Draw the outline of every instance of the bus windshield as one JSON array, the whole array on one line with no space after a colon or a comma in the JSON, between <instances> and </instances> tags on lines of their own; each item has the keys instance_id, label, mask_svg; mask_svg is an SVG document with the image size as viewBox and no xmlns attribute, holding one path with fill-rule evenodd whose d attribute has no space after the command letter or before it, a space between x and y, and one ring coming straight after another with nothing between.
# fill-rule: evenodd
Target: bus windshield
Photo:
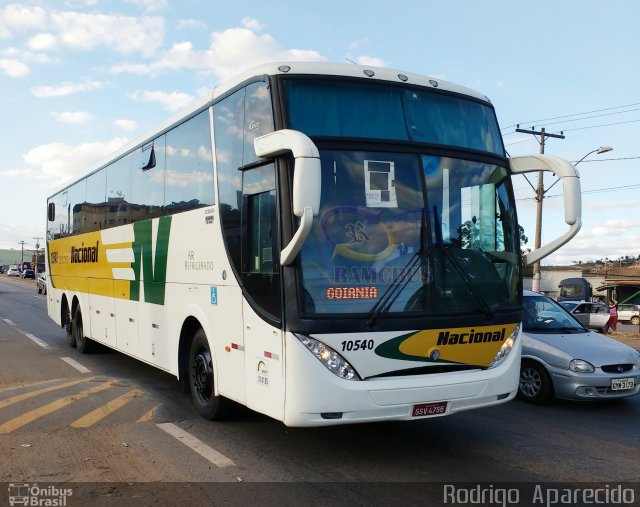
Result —
<instances>
[{"instance_id":1,"label":"bus windshield","mask_svg":"<svg viewBox=\"0 0 640 507\"><path fill-rule=\"evenodd\" d=\"M519 271L518 240L510 180L505 167L458 158L406 153L332 150L321 150L322 186L320 212L300 253L303 314L372 314L381 300L386 301L384 311L392 314L417 312L421 315L467 312L490 312L495 309L518 304Z\"/></svg>"},{"instance_id":2,"label":"bus windshield","mask_svg":"<svg viewBox=\"0 0 640 507\"><path fill-rule=\"evenodd\" d=\"M312 137L324 136L391 140L457 147L492 153L503 157L505 153L499 129L493 109L489 105L469 98L437 92L433 90L402 87L371 83L357 83L341 80L322 80L286 79L285 88L289 126Z\"/></svg>"}]
</instances>

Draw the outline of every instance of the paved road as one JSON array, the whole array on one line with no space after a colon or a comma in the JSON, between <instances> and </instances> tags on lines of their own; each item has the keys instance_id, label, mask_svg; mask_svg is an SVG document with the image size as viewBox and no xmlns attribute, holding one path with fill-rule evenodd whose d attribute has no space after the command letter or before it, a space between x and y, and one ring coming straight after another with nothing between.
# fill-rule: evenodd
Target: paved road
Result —
<instances>
[{"instance_id":1,"label":"paved road","mask_svg":"<svg viewBox=\"0 0 640 507\"><path fill-rule=\"evenodd\" d=\"M46 317L45 298L37 294L34 286L0 278L0 481L73 483L76 499L100 505L177 505L189 503L239 505L258 503L265 505L441 505L443 483L462 481L470 483L608 481L614 483L639 481L640 473L640 398L595 404L555 401L539 408L516 401L498 407L421 421L318 428L288 428L275 421L240 407L230 422L210 423L195 416L189 400L173 377L111 350L83 356L66 345L66 335Z\"/></svg>"}]
</instances>

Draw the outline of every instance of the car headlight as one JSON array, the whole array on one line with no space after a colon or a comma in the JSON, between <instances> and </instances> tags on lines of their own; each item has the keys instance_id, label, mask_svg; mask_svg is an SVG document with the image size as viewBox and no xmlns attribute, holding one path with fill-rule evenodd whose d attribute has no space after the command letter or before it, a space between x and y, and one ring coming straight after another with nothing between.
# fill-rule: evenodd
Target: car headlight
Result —
<instances>
[{"instance_id":1,"label":"car headlight","mask_svg":"<svg viewBox=\"0 0 640 507\"><path fill-rule=\"evenodd\" d=\"M572 359L569 364L569 370L576 372L594 372L595 368L592 364L587 361L579 359Z\"/></svg>"},{"instance_id":2,"label":"car headlight","mask_svg":"<svg viewBox=\"0 0 640 507\"><path fill-rule=\"evenodd\" d=\"M488 368L489 369L495 368L503 364L510 352L513 348L516 342L520 329L520 324L518 324L510 335L505 341L496 355L490 364Z\"/></svg>"},{"instance_id":3,"label":"car headlight","mask_svg":"<svg viewBox=\"0 0 640 507\"><path fill-rule=\"evenodd\" d=\"M319 341L309 337L295 335L319 361L330 371L340 378L350 380L360 380L354 368L337 352L330 347Z\"/></svg>"}]
</instances>

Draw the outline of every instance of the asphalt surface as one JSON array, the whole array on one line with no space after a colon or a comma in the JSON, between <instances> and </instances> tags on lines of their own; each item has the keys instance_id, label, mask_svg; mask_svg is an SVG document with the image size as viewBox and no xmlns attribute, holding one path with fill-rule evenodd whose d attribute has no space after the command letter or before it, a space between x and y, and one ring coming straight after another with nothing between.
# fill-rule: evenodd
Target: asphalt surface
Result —
<instances>
[{"instance_id":1,"label":"asphalt surface","mask_svg":"<svg viewBox=\"0 0 640 507\"><path fill-rule=\"evenodd\" d=\"M497 407L407 423L387 423L319 428L291 428L240 406L229 421L213 423L198 418L174 377L121 354L105 350L86 356L67 346L65 334L46 317L45 298L28 282L0 278L0 482L70 484L76 494L66 505L254 505L444 505L443 489L446 484L515 485L523 492L532 485L559 483L632 484L639 499L640 457L640 397L601 403L553 401L543 406L532 406L517 400ZM90 371L82 372L61 358L68 358ZM0 488L0 506L4 500L5 488Z\"/></svg>"}]
</instances>

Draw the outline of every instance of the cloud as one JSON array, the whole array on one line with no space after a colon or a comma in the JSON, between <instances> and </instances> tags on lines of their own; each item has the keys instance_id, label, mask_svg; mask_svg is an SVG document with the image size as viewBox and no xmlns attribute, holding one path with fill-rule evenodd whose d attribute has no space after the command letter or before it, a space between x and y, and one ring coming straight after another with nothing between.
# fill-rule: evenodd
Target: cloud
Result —
<instances>
[{"instance_id":1,"label":"cloud","mask_svg":"<svg viewBox=\"0 0 640 507\"><path fill-rule=\"evenodd\" d=\"M35 51L46 51L54 49L57 45L56 37L50 33L39 33L27 41L27 47Z\"/></svg>"},{"instance_id":2,"label":"cloud","mask_svg":"<svg viewBox=\"0 0 640 507\"><path fill-rule=\"evenodd\" d=\"M0 10L0 38L10 38L13 34L31 30L36 30L46 26L48 17L46 10L40 7L25 6L14 4L7 6Z\"/></svg>"},{"instance_id":3,"label":"cloud","mask_svg":"<svg viewBox=\"0 0 640 507\"><path fill-rule=\"evenodd\" d=\"M638 223L631 220L619 219L611 219L596 224L592 227L586 230L581 230L577 236L578 239L610 237L623 236L628 235L629 231L637 227Z\"/></svg>"},{"instance_id":4,"label":"cloud","mask_svg":"<svg viewBox=\"0 0 640 507\"><path fill-rule=\"evenodd\" d=\"M232 28L224 31L212 33L210 46L206 53L206 59L210 64L214 74L221 80L227 79L244 70L263 63L278 61L326 61L326 58L314 50L282 49L272 36L268 34L258 36L254 31L246 28Z\"/></svg>"},{"instance_id":5,"label":"cloud","mask_svg":"<svg viewBox=\"0 0 640 507\"><path fill-rule=\"evenodd\" d=\"M246 17L241 20L242 27L246 28L255 32L263 29L264 25L257 20L257 19L249 17Z\"/></svg>"},{"instance_id":6,"label":"cloud","mask_svg":"<svg viewBox=\"0 0 640 507\"><path fill-rule=\"evenodd\" d=\"M96 167L110 155L128 142L128 138L115 138L110 140L102 142L85 143L75 146L62 143L51 143L38 146L23 155L24 162L37 168L36 173L38 179L48 181L54 186L60 186L83 175L91 168Z\"/></svg>"},{"instance_id":7,"label":"cloud","mask_svg":"<svg viewBox=\"0 0 640 507\"><path fill-rule=\"evenodd\" d=\"M30 73L30 69L28 65L15 59L0 59L0 68L7 76L17 78L25 76Z\"/></svg>"},{"instance_id":8,"label":"cloud","mask_svg":"<svg viewBox=\"0 0 640 507\"><path fill-rule=\"evenodd\" d=\"M138 52L150 57L161 46L164 35L164 19L159 17L145 17L137 18L119 15L89 14L74 12L53 12L50 14L52 26L57 33L57 40L60 45L79 51L89 51L98 46L103 46L123 54Z\"/></svg>"},{"instance_id":9,"label":"cloud","mask_svg":"<svg viewBox=\"0 0 640 507\"><path fill-rule=\"evenodd\" d=\"M90 51L97 47L102 46L122 54L140 53L150 58L162 45L165 31L164 18L156 16L143 16L137 17L114 14L86 13L74 11L63 11L30 6L26 7L13 4L0 9L0 38L10 38L18 33L29 32L38 32L29 40L28 45L31 49L48 50L58 46L69 48L78 51ZM130 0L149 11L166 6L166 0Z\"/></svg>"},{"instance_id":10,"label":"cloud","mask_svg":"<svg viewBox=\"0 0 640 507\"><path fill-rule=\"evenodd\" d=\"M196 19L184 19L176 21L176 27L178 30L191 29L206 29L206 24L202 20Z\"/></svg>"},{"instance_id":11,"label":"cloud","mask_svg":"<svg viewBox=\"0 0 640 507\"><path fill-rule=\"evenodd\" d=\"M162 106L170 111L174 112L185 107L194 100L194 97L190 95L176 91L168 93L163 91L155 90L157 91L144 90L126 94L132 100L143 102L155 102L161 104Z\"/></svg>"},{"instance_id":12,"label":"cloud","mask_svg":"<svg viewBox=\"0 0 640 507\"><path fill-rule=\"evenodd\" d=\"M616 238L583 239L576 236L572 241L541 262L546 265L561 264L570 264L576 261L593 261L607 257L611 259L615 259L626 255L636 258L640 249L640 237L629 234Z\"/></svg>"},{"instance_id":13,"label":"cloud","mask_svg":"<svg viewBox=\"0 0 640 507\"><path fill-rule=\"evenodd\" d=\"M61 112L63 113L53 112L51 113L55 120L62 123L79 124L85 124L89 122L92 118L91 113L84 111L77 111L75 112Z\"/></svg>"},{"instance_id":14,"label":"cloud","mask_svg":"<svg viewBox=\"0 0 640 507\"><path fill-rule=\"evenodd\" d=\"M28 51L14 47L8 47L0 52L4 56L8 58L18 60L22 62L46 63L50 63L55 61L48 55L44 53L38 52L34 52Z\"/></svg>"},{"instance_id":15,"label":"cloud","mask_svg":"<svg viewBox=\"0 0 640 507\"><path fill-rule=\"evenodd\" d=\"M144 75L158 75L170 70L186 68L214 74L221 81L230 78L247 69L267 62L284 61L327 61L326 57L313 50L282 48L270 34L257 35L253 29L244 28L233 28L211 34L211 43L207 50L196 50L189 41L176 43L151 63L122 63L113 66L111 70L115 73L125 72ZM257 20L245 17L244 23L255 28L261 26Z\"/></svg>"},{"instance_id":16,"label":"cloud","mask_svg":"<svg viewBox=\"0 0 640 507\"><path fill-rule=\"evenodd\" d=\"M141 8L146 12L154 12L166 9L168 5L167 0L125 0L126 2L134 5Z\"/></svg>"},{"instance_id":17,"label":"cloud","mask_svg":"<svg viewBox=\"0 0 640 507\"><path fill-rule=\"evenodd\" d=\"M79 83L66 82L56 86L47 86L45 85L33 87L31 92L37 97L42 98L68 96L77 93L98 90L106 87L109 83L96 81L89 81L91 82Z\"/></svg>"},{"instance_id":18,"label":"cloud","mask_svg":"<svg viewBox=\"0 0 640 507\"><path fill-rule=\"evenodd\" d=\"M138 123L132 120L122 119L118 119L113 122L113 125L125 131L130 132L136 131L135 130L139 127Z\"/></svg>"},{"instance_id":19,"label":"cloud","mask_svg":"<svg viewBox=\"0 0 640 507\"><path fill-rule=\"evenodd\" d=\"M361 65L370 66L385 67L386 65L384 61L378 58L364 55L356 58L356 62Z\"/></svg>"},{"instance_id":20,"label":"cloud","mask_svg":"<svg viewBox=\"0 0 640 507\"><path fill-rule=\"evenodd\" d=\"M22 252L18 242L26 241L24 253L25 260L30 259L32 244L36 242L32 238L45 238L44 230L43 226L16 225L8 223L0 224L0 248L9 249L16 249L12 259L18 262L21 260Z\"/></svg>"},{"instance_id":21,"label":"cloud","mask_svg":"<svg viewBox=\"0 0 640 507\"><path fill-rule=\"evenodd\" d=\"M583 208L591 210L610 210L615 208L618 209L626 209L630 208L635 210L640 208L640 201L635 200L633 201L600 201L583 204Z\"/></svg>"}]
</instances>

